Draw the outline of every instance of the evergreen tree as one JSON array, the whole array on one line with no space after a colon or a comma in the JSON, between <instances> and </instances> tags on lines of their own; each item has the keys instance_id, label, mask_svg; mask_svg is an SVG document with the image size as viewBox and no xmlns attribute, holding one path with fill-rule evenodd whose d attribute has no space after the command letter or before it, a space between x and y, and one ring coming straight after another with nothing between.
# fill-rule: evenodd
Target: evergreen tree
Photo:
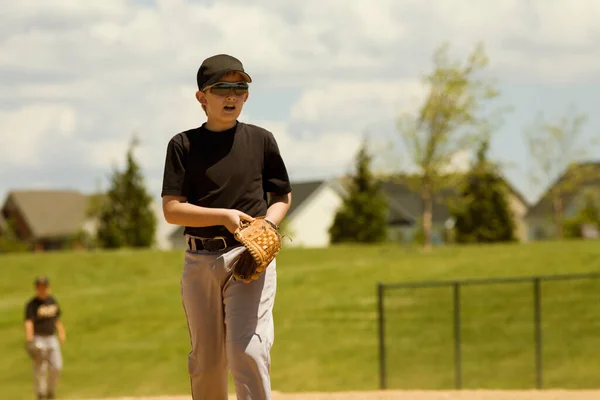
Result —
<instances>
[{"instance_id":1,"label":"evergreen tree","mask_svg":"<svg viewBox=\"0 0 600 400\"><path fill-rule=\"evenodd\" d=\"M497 172L494 167L487 159L487 153L489 145L488 141L484 139L478 153L476 162L465 178L460 190L458 205L450 206L455 218L455 240L459 243L481 243L504 242L515 240L515 223L509 205L506 192L506 184Z\"/></svg>"},{"instance_id":2,"label":"evergreen tree","mask_svg":"<svg viewBox=\"0 0 600 400\"><path fill-rule=\"evenodd\" d=\"M333 223L329 230L331 243L350 242L374 243L384 241L387 237L387 201L382 191L380 182L376 179L371 171L371 164L372 158L368 153L365 142L356 156L356 170L347 189L347 193L340 208L336 213Z\"/></svg>"},{"instance_id":3,"label":"evergreen tree","mask_svg":"<svg viewBox=\"0 0 600 400\"><path fill-rule=\"evenodd\" d=\"M0 253L19 252L27 252L30 248L29 244L23 241L18 237L14 219L10 218L6 220L6 224L3 229L0 233Z\"/></svg>"},{"instance_id":4,"label":"evergreen tree","mask_svg":"<svg viewBox=\"0 0 600 400\"><path fill-rule=\"evenodd\" d=\"M108 248L131 247L148 247L153 245L157 222L156 217L151 207L152 199L145 187L141 170L133 155L133 151L138 142L135 136L126 155L126 166L124 172L114 171L111 177L111 184L99 213L98 241L102 247Z\"/></svg>"}]
</instances>

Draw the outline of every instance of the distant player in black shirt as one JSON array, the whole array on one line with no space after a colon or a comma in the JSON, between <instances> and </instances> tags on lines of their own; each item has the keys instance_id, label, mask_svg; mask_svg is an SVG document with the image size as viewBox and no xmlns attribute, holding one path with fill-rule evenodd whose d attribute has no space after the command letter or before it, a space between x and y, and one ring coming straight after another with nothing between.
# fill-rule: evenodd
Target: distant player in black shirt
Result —
<instances>
[{"instance_id":1,"label":"distant player in black shirt","mask_svg":"<svg viewBox=\"0 0 600 400\"><path fill-rule=\"evenodd\" d=\"M186 314L191 344L188 366L193 399L228 400L228 367L232 372L238 399L253 400L271 400L270 371L270 351L274 339L273 310L276 288L276 263L275 259L258 280L247 283L233 279L231 268L245 248L233 238L233 233L241 224L241 220L251 220L260 215L277 225L283 220L291 204L291 187L286 168L273 134L262 127L237 121L248 96L250 78L237 58L222 54L205 59L197 73L198 90L195 95L207 115L207 121L199 127L179 133L172 137L167 146L162 192L164 217L168 223L184 226L187 246L181 282L183 307Z\"/></svg>"},{"instance_id":2,"label":"distant player in black shirt","mask_svg":"<svg viewBox=\"0 0 600 400\"><path fill-rule=\"evenodd\" d=\"M33 361L34 373L34 389L38 399L43 400L55 398L55 393L59 375L62 368L62 356L60 346L66 339L66 332L60 319L61 315L61 309L55 298L51 295L49 282L46 277L38 277L35 281L36 296L27 303L25 309L25 324L26 348Z\"/></svg>"}]
</instances>

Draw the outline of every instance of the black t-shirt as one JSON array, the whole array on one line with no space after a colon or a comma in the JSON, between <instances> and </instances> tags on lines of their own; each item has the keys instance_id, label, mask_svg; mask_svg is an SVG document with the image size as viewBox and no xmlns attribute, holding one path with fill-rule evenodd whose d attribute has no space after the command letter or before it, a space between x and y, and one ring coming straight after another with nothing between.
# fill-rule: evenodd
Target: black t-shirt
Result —
<instances>
[{"instance_id":1,"label":"black t-shirt","mask_svg":"<svg viewBox=\"0 0 600 400\"><path fill-rule=\"evenodd\" d=\"M55 322L61 317L61 310L58 303L55 298L50 295L43 299L35 297L28 302L25 309L25 320L33 320L34 334L44 336L53 335L55 332Z\"/></svg>"},{"instance_id":2,"label":"black t-shirt","mask_svg":"<svg viewBox=\"0 0 600 400\"><path fill-rule=\"evenodd\" d=\"M292 192L286 167L273 134L268 130L254 125L238 122L234 128L225 131L215 132L207 130L204 123L201 127L182 132L172 137L168 144L167 149L161 196L170 195L185 196L188 203L204 207L217 208L236 209L254 217L265 215L268 207L267 193L282 195ZM185 227L184 233L200 237L229 236L230 234L224 226L211 227Z\"/></svg>"}]
</instances>

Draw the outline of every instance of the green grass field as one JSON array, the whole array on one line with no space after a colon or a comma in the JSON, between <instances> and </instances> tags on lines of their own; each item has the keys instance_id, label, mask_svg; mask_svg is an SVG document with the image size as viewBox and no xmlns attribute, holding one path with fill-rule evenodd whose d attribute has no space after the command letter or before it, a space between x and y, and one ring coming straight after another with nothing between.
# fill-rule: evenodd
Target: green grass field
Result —
<instances>
[{"instance_id":1,"label":"green grass field","mask_svg":"<svg viewBox=\"0 0 600 400\"><path fill-rule=\"evenodd\" d=\"M37 273L47 273L53 281L54 293L62 305L69 340L63 349L65 365L59 393L67 397L90 397L188 393L187 360L189 341L179 293L179 280L183 256L182 252L124 251L119 252L0 255L0 388L3 399L31 399L31 366L23 347L23 306L33 293L32 280ZM437 280L600 271L600 241L443 248L425 254L419 250L390 246L343 246L326 249L284 249L278 259L278 291L275 310L276 336L273 351L273 389L283 391L375 390L378 386L376 282ZM465 388L525 388L534 385L531 283L463 287L463 381ZM386 295L386 329L389 387L430 389L453 388L452 295L449 288L389 291ZM592 281L548 282L543 285L545 387L579 388L596 386L600 351L600 280Z\"/></svg>"}]
</instances>

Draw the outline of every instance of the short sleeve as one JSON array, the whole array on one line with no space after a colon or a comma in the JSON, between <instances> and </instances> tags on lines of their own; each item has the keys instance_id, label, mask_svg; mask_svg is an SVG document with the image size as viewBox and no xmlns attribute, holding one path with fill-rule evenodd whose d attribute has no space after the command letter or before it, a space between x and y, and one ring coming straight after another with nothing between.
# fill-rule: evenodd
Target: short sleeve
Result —
<instances>
[{"instance_id":1,"label":"short sleeve","mask_svg":"<svg viewBox=\"0 0 600 400\"><path fill-rule=\"evenodd\" d=\"M289 193L292 191L287 169L283 159L280 153L279 147L273 135L269 132L266 136L265 143L265 160L263 172L263 187L265 192L273 193L276 195L284 195Z\"/></svg>"},{"instance_id":2,"label":"short sleeve","mask_svg":"<svg viewBox=\"0 0 600 400\"><path fill-rule=\"evenodd\" d=\"M186 179L186 153L183 145L181 141L181 135L177 135L170 140L167 147L163 176L163 182L162 186L161 197L166 195L187 196Z\"/></svg>"},{"instance_id":3,"label":"short sleeve","mask_svg":"<svg viewBox=\"0 0 600 400\"><path fill-rule=\"evenodd\" d=\"M36 312L33 301L26 304L25 309L25 316L24 314L25 320L31 320L35 319L35 312Z\"/></svg>"}]
</instances>

